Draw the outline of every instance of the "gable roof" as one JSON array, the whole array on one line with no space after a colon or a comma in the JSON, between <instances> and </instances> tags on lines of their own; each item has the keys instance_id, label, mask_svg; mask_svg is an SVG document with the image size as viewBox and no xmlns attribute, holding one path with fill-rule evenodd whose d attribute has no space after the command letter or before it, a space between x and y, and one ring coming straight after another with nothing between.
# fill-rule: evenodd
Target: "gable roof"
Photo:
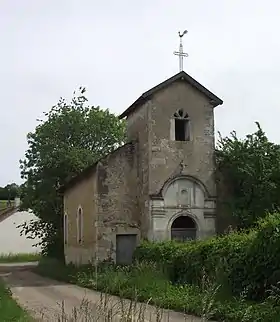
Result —
<instances>
[{"instance_id":1,"label":"gable roof","mask_svg":"<svg viewBox=\"0 0 280 322\"><path fill-rule=\"evenodd\" d=\"M185 72L183 71L182 71L168 79L152 88L144 93L129 107L118 117L121 119L127 116L131 113L138 107L147 101L152 95L165 88L174 82L180 80L186 81L189 84L195 88L207 97L208 97L212 104L213 104L213 108L224 103L221 99L211 92L206 88Z\"/></svg>"}]
</instances>

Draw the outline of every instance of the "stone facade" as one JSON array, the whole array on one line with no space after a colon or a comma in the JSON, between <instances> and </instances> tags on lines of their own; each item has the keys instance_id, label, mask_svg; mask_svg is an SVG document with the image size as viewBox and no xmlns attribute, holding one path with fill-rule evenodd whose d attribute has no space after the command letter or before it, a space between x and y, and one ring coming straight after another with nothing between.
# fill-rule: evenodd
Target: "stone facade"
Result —
<instances>
[{"instance_id":1,"label":"stone facade","mask_svg":"<svg viewBox=\"0 0 280 322\"><path fill-rule=\"evenodd\" d=\"M138 243L141 238L152 240L169 240L173 233L180 233L180 227L175 229L173 223L180 217L188 217L194 224L195 238L205 238L216 233L216 197L214 147L214 114L213 107L222 103L222 101L193 80L189 83L187 74L182 73L165 87L147 92L123 114L126 118L129 143L118 149L97 163L82 177L64 190L64 205L68 220L68 239L65 245L66 262L84 263L90 260L116 259L117 248L116 235L135 234ZM188 123L189 139L185 141L175 141L176 129L174 115L178 109L188 114ZM83 238L80 244L77 238L77 210L80 206L83 210ZM212 97L217 100L213 103Z\"/></svg>"},{"instance_id":2,"label":"stone facade","mask_svg":"<svg viewBox=\"0 0 280 322\"><path fill-rule=\"evenodd\" d=\"M142 172L141 179L142 195L143 201L140 206L142 216L147 228L143 233L150 239L170 239L170 224L179 214L191 216L197 224L198 233L197 237L201 238L215 234L216 200L216 189L214 172L215 168L214 157L214 114L213 107L204 95L184 81L178 81L157 93L147 102L127 117L129 139L137 139L139 143L139 155ZM190 119L191 133L190 141L174 141L173 114L181 108L188 113ZM180 204L173 193L172 200L168 197L168 193L176 180L181 183L183 191L186 186L190 193L199 195L199 200L194 200L188 204Z\"/></svg>"}]
</instances>

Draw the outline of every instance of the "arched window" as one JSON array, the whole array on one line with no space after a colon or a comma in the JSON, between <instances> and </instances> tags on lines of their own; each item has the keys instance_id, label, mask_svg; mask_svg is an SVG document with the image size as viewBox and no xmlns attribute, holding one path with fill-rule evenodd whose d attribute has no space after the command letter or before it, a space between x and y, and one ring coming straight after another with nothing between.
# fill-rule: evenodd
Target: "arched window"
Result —
<instances>
[{"instance_id":1,"label":"arched window","mask_svg":"<svg viewBox=\"0 0 280 322\"><path fill-rule=\"evenodd\" d=\"M82 244L83 238L83 210L81 206L78 207L77 216L77 240L78 244Z\"/></svg>"},{"instance_id":2,"label":"arched window","mask_svg":"<svg viewBox=\"0 0 280 322\"><path fill-rule=\"evenodd\" d=\"M189 117L187 113L181 109L180 109L174 113L174 120L175 140L178 141L189 141L190 139L190 126Z\"/></svg>"},{"instance_id":3,"label":"arched window","mask_svg":"<svg viewBox=\"0 0 280 322\"><path fill-rule=\"evenodd\" d=\"M66 212L64 215L64 243L67 244L68 242L68 216Z\"/></svg>"}]
</instances>

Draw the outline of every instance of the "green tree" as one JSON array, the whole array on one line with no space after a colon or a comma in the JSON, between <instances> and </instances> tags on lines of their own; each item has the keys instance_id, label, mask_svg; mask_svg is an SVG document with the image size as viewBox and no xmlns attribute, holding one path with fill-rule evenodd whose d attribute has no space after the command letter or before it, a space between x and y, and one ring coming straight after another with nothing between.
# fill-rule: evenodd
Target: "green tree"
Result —
<instances>
[{"instance_id":1,"label":"green tree","mask_svg":"<svg viewBox=\"0 0 280 322\"><path fill-rule=\"evenodd\" d=\"M4 187L0 187L0 200L11 200L15 198L20 196L20 186L19 186L15 183L10 183L12 184L8 184Z\"/></svg>"},{"instance_id":2,"label":"green tree","mask_svg":"<svg viewBox=\"0 0 280 322\"><path fill-rule=\"evenodd\" d=\"M229 137L222 138L220 134L216 152L217 169L221 174L226 184L230 189L230 197L225 201L230 208L239 228L248 228L254 225L258 219L264 217L266 213L278 209L280 204L280 146L269 141L265 134L257 122L257 132L248 135L243 139L238 139L234 130Z\"/></svg>"},{"instance_id":3,"label":"green tree","mask_svg":"<svg viewBox=\"0 0 280 322\"><path fill-rule=\"evenodd\" d=\"M63 254L63 202L62 195L58 192L58 188L66 183L68 179L113 150L125 142L125 127L123 122L107 110L103 110L98 107L89 107L85 95L85 89L80 87L78 93L74 93L73 99L69 103L63 98L46 114L46 121L40 121L34 132L27 135L28 147L24 159L20 161L21 165L21 176L25 181L21 188L22 192L22 210L30 210L42 220L22 225L22 232L30 238L41 237L42 241L41 245L46 255L61 258Z\"/></svg>"}]
</instances>

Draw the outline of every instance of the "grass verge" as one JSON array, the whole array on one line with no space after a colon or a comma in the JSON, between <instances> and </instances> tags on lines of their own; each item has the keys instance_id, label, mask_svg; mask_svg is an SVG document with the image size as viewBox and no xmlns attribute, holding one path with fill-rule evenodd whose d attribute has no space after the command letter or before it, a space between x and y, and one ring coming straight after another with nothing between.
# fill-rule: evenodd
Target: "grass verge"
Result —
<instances>
[{"instance_id":1,"label":"grass verge","mask_svg":"<svg viewBox=\"0 0 280 322\"><path fill-rule=\"evenodd\" d=\"M11 294L10 290L5 286L4 282L0 279L0 321L2 322L12 321L27 322L32 321L31 317L27 314L27 312L20 307L12 297Z\"/></svg>"},{"instance_id":2,"label":"grass verge","mask_svg":"<svg viewBox=\"0 0 280 322\"><path fill-rule=\"evenodd\" d=\"M63 281L130 299L137 297L138 302L148 302L162 308L171 309L199 316L206 320L211 318L220 321L249 322L275 322L280 321L280 307L277 300L269 299L261 303L254 303L248 302L241 296L237 298L223 297L219 285L211 284L205 276L202 289L189 284L181 285L173 285L164 274L151 265L141 264L128 267L121 267L107 266L99 267L97 278L95 272L94 267L88 266L81 267L78 269L71 265L67 266L63 265L56 261L45 258L41 260L35 271L39 274Z\"/></svg>"},{"instance_id":3,"label":"grass verge","mask_svg":"<svg viewBox=\"0 0 280 322\"><path fill-rule=\"evenodd\" d=\"M30 262L39 261L41 258L41 254L39 253L9 253L7 254L0 254L0 263L15 263Z\"/></svg>"}]
</instances>

